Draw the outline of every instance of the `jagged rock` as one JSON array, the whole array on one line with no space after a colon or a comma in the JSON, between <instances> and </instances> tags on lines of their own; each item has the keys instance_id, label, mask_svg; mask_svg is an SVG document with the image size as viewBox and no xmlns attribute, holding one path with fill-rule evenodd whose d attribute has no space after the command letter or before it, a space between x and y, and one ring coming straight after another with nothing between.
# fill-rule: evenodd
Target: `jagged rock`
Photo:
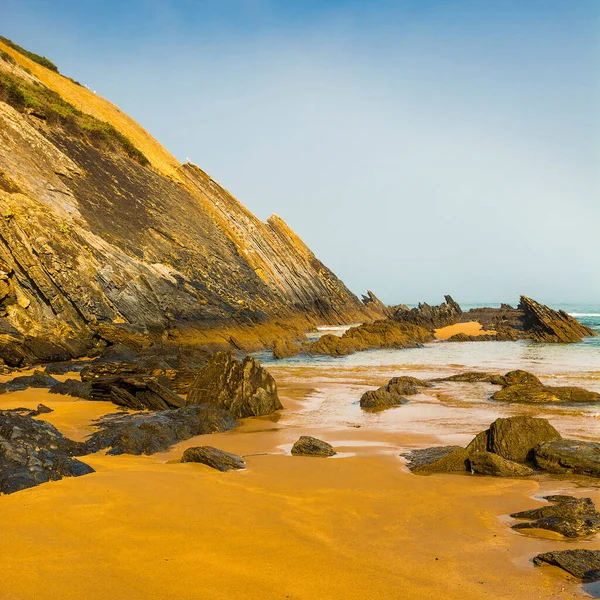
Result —
<instances>
[{"instance_id":1,"label":"jagged rock","mask_svg":"<svg viewBox=\"0 0 600 600\"><path fill-rule=\"evenodd\" d=\"M110 448L107 454L116 455L125 453L139 455L166 451L175 443L189 439L198 435L227 431L237 426L237 421L230 413L215 406L200 404L171 410L125 415L109 415L97 420L94 425L99 429L85 442L89 452L95 452L105 448Z\"/></svg>"},{"instance_id":2,"label":"jagged rock","mask_svg":"<svg viewBox=\"0 0 600 600\"><path fill-rule=\"evenodd\" d=\"M50 375L61 375L72 372L80 372L90 363L87 361L66 361L59 363L51 363L46 365L44 370L45 374Z\"/></svg>"},{"instance_id":3,"label":"jagged rock","mask_svg":"<svg viewBox=\"0 0 600 600\"><path fill-rule=\"evenodd\" d=\"M21 376L15 377L4 384L6 391L11 392L24 390L28 388L50 388L58 383L58 380L46 375L39 375Z\"/></svg>"},{"instance_id":4,"label":"jagged rock","mask_svg":"<svg viewBox=\"0 0 600 600\"><path fill-rule=\"evenodd\" d=\"M33 419L31 414L41 414L33 410L26 414L22 414L18 411L0 411L0 493L8 494L67 476L78 476L93 472L92 468L80 461L71 457L87 453L85 445L65 438L59 431L47 422Z\"/></svg>"},{"instance_id":5,"label":"jagged rock","mask_svg":"<svg viewBox=\"0 0 600 600\"><path fill-rule=\"evenodd\" d=\"M408 323L400 323L390 319L373 322L350 328L340 337L330 334L324 335L315 341L304 345L305 349L311 354L323 354L333 356L344 356L359 351L377 348L415 348L434 339L431 332L419 326Z\"/></svg>"},{"instance_id":6,"label":"jagged rock","mask_svg":"<svg viewBox=\"0 0 600 600\"><path fill-rule=\"evenodd\" d=\"M539 444L535 449L534 455L536 464L541 468L551 473L564 473L585 475L593 477L600 477L600 443L565 439L554 439Z\"/></svg>"},{"instance_id":7,"label":"jagged rock","mask_svg":"<svg viewBox=\"0 0 600 600\"><path fill-rule=\"evenodd\" d=\"M424 328L430 330L436 329L455 324L460 321L462 311L459 305L447 294L443 303L438 306L431 306L426 303L421 303L415 308L406 310L402 309L397 310L393 318L398 321L410 323Z\"/></svg>"},{"instance_id":8,"label":"jagged rock","mask_svg":"<svg viewBox=\"0 0 600 600\"><path fill-rule=\"evenodd\" d=\"M366 295L363 294L361 299L363 304L374 311L388 318L392 317L395 311L390 307L386 306L372 291L368 290Z\"/></svg>"},{"instance_id":9,"label":"jagged rock","mask_svg":"<svg viewBox=\"0 0 600 600\"><path fill-rule=\"evenodd\" d=\"M459 446L444 446L413 450L403 455L408 459L407 466L413 473L435 473L467 471L469 467L468 459L469 459L466 449Z\"/></svg>"},{"instance_id":10,"label":"jagged rock","mask_svg":"<svg viewBox=\"0 0 600 600\"><path fill-rule=\"evenodd\" d=\"M545 419L522 416L516 416L507 418L499 418L490 425L487 437L487 450L515 462L524 462L533 457L533 452L537 445L547 441L561 439L560 433Z\"/></svg>"},{"instance_id":11,"label":"jagged rock","mask_svg":"<svg viewBox=\"0 0 600 600\"><path fill-rule=\"evenodd\" d=\"M600 550L578 549L570 549L572 550L555 551L539 554L533 558L534 565L539 566L545 563L562 568L570 574L584 581L596 581L600 580Z\"/></svg>"},{"instance_id":12,"label":"jagged rock","mask_svg":"<svg viewBox=\"0 0 600 600\"><path fill-rule=\"evenodd\" d=\"M302 346L290 340L276 340L273 347L273 357L277 359L281 359L290 357L298 355L302 352Z\"/></svg>"},{"instance_id":13,"label":"jagged rock","mask_svg":"<svg viewBox=\"0 0 600 600\"><path fill-rule=\"evenodd\" d=\"M139 375L129 375L127 376L110 376L98 378L91 381L91 395L93 400L109 400L120 406L136 410L166 410L170 408L182 408L187 402L151 376Z\"/></svg>"},{"instance_id":14,"label":"jagged rock","mask_svg":"<svg viewBox=\"0 0 600 600\"><path fill-rule=\"evenodd\" d=\"M241 456L234 454L209 446L200 446L186 449L181 460L182 463L189 462L195 462L204 464L220 471L238 470L246 468L245 462Z\"/></svg>"},{"instance_id":15,"label":"jagged rock","mask_svg":"<svg viewBox=\"0 0 600 600\"><path fill-rule=\"evenodd\" d=\"M60 382L56 384L49 389L49 394L55 394L66 395L88 400L92 400L91 384L73 379L68 379L63 382Z\"/></svg>"},{"instance_id":16,"label":"jagged rock","mask_svg":"<svg viewBox=\"0 0 600 600\"><path fill-rule=\"evenodd\" d=\"M488 475L500 477L524 477L532 475L534 473L533 469L521 464L506 459L496 454L489 452L475 452L469 454L469 462L472 472L482 475Z\"/></svg>"},{"instance_id":17,"label":"jagged rock","mask_svg":"<svg viewBox=\"0 0 600 600\"><path fill-rule=\"evenodd\" d=\"M237 418L266 415L283 408L278 398L275 380L253 357L247 356L240 364L231 353L218 352L213 357L198 373L194 382L190 388L187 399L188 404L213 404L227 410Z\"/></svg>"},{"instance_id":18,"label":"jagged rock","mask_svg":"<svg viewBox=\"0 0 600 600\"><path fill-rule=\"evenodd\" d=\"M495 341L499 341L497 334L489 334L471 335L460 332L462 333L457 333L451 336L446 340L449 342L472 342Z\"/></svg>"},{"instance_id":19,"label":"jagged rock","mask_svg":"<svg viewBox=\"0 0 600 600\"><path fill-rule=\"evenodd\" d=\"M578 498L566 497L566 499L555 500L554 504L511 514L512 518L529 520L529 523L518 523L512 526L513 529L543 529L555 532L569 538L585 537L600 531L600 514L590 498Z\"/></svg>"},{"instance_id":20,"label":"jagged rock","mask_svg":"<svg viewBox=\"0 0 600 600\"><path fill-rule=\"evenodd\" d=\"M473 383L480 382L491 383L497 385L505 385L505 377L496 373L482 372L476 372L472 371L470 372L466 372L446 377L431 380L431 381L438 382L448 381L453 382L464 382Z\"/></svg>"},{"instance_id":21,"label":"jagged rock","mask_svg":"<svg viewBox=\"0 0 600 600\"><path fill-rule=\"evenodd\" d=\"M332 446L328 443L311 436L301 436L294 444L291 450L292 455L306 455L322 457L327 457L335 455L336 453Z\"/></svg>"},{"instance_id":22,"label":"jagged rock","mask_svg":"<svg viewBox=\"0 0 600 600\"><path fill-rule=\"evenodd\" d=\"M37 415L50 413L53 412L53 409L41 403L37 406L35 413L37 414Z\"/></svg>"},{"instance_id":23,"label":"jagged rock","mask_svg":"<svg viewBox=\"0 0 600 600\"><path fill-rule=\"evenodd\" d=\"M529 337L539 342L563 342L568 343L581 342L584 337L597 336L596 332L582 324L563 310L556 311L525 296L521 296L518 308L523 312L523 327Z\"/></svg>"},{"instance_id":24,"label":"jagged rock","mask_svg":"<svg viewBox=\"0 0 600 600\"><path fill-rule=\"evenodd\" d=\"M370 390L364 393L360 400L360 407L366 409L378 409L391 407L400 405L409 401L403 396L416 394L420 391L417 386L428 387L432 386L428 382L422 381L417 378L406 376L392 378L386 385L382 386L376 390Z\"/></svg>"}]
</instances>

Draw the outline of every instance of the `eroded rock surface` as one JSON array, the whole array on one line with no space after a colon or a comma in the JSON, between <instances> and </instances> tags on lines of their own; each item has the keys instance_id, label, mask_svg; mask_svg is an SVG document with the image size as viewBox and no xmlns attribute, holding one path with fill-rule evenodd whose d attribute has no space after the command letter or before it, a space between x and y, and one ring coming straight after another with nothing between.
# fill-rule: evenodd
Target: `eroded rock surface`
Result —
<instances>
[{"instance_id":1,"label":"eroded rock surface","mask_svg":"<svg viewBox=\"0 0 600 600\"><path fill-rule=\"evenodd\" d=\"M464 472L469 469L468 462L468 455L466 449L459 446L446 446L442 447L435 447L424 449L419 449L409 452L404 455L407 459L407 467L414 473L427 473Z\"/></svg>"},{"instance_id":2,"label":"eroded rock surface","mask_svg":"<svg viewBox=\"0 0 600 600\"><path fill-rule=\"evenodd\" d=\"M528 466L512 461L508 460L497 454L490 452L474 452L469 454L469 462L472 472L482 475L488 475L500 477L524 477L533 475L534 471Z\"/></svg>"},{"instance_id":3,"label":"eroded rock surface","mask_svg":"<svg viewBox=\"0 0 600 600\"><path fill-rule=\"evenodd\" d=\"M535 449L535 461L539 467L551 473L569 473L596 477L600 477L600 443L565 439L555 439L539 444Z\"/></svg>"},{"instance_id":4,"label":"eroded rock surface","mask_svg":"<svg viewBox=\"0 0 600 600\"><path fill-rule=\"evenodd\" d=\"M324 457L334 456L336 453L334 449L329 443L310 436L301 436L294 444L291 450L292 455L302 455Z\"/></svg>"},{"instance_id":5,"label":"eroded rock surface","mask_svg":"<svg viewBox=\"0 0 600 600\"><path fill-rule=\"evenodd\" d=\"M184 452L181 462L195 462L200 463L221 471L237 470L246 468L245 462L241 456L218 449L211 446L200 446L188 448Z\"/></svg>"},{"instance_id":6,"label":"eroded rock surface","mask_svg":"<svg viewBox=\"0 0 600 600\"><path fill-rule=\"evenodd\" d=\"M102 377L92 380L90 384L92 399L111 401L120 406L135 410L165 410L171 408L181 408L187 403L182 397L176 394L167 387L151 376L135 375L128 376L112 376Z\"/></svg>"},{"instance_id":7,"label":"eroded rock surface","mask_svg":"<svg viewBox=\"0 0 600 600\"><path fill-rule=\"evenodd\" d=\"M570 574L584 581L596 581L600 580L600 550L578 549L570 549L572 550L553 551L540 554L533 558L534 565L539 566L545 563L556 566L561 568Z\"/></svg>"}]
</instances>

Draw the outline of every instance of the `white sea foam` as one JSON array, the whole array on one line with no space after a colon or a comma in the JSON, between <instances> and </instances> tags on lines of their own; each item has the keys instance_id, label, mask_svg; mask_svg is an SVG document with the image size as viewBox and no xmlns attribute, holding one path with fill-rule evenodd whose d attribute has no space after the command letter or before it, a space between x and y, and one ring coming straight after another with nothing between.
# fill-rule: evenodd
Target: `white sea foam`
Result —
<instances>
[{"instance_id":1,"label":"white sea foam","mask_svg":"<svg viewBox=\"0 0 600 600\"><path fill-rule=\"evenodd\" d=\"M600 313L583 313L571 312L573 313L567 313L571 316L576 317L600 317Z\"/></svg>"}]
</instances>

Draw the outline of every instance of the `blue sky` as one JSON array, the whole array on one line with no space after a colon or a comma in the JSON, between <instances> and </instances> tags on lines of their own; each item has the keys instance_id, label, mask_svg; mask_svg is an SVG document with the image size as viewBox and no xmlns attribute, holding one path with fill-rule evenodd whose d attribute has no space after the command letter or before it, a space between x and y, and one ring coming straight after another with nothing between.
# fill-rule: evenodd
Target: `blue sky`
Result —
<instances>
[{"instance_id":1,"label":"blue sky","mask_svg":"<svg viewBox=\"0 0 600 600\"><path fill-rule=\"evenodd\" d=\"M369 287L388 302L438 301L447 292L464 302L516 300L520 292L548 302L600 302L600 2L596 0L360 1L262 0L90 2L0 0L1 34L54 60L62 71L105 96L133 116L181 160L188 158L210 173L262 219L274 212L283 217L322 259L358 294Z\"/></svg>"}]
</instances>

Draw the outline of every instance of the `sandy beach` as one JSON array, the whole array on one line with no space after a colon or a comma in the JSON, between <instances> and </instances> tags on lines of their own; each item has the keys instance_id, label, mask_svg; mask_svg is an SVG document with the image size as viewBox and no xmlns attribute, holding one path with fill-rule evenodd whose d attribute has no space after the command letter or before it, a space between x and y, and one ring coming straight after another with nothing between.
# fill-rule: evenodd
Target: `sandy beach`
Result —
<instances>
[{"instance_id":1,"label":"sandy beach","mask_svg":"<svg viewBox=\"0 0 600 600\"><path fill-rule=\"evenodd\" d=\"M285 410L271 417L246 419L239 428L226 433L195 437L155 456L107 456L103 452L83 458L97 473L57 481L0 498L4 527L1 541L4 573L0 586L0 597L13 600L46 599L253 599L426 598L471 599L588 598L595 593L554 567L535 568L530 561L539 552L574 546L600 549L600 541L566 542L551 534L540 537L511 531L509 513L539 506L544 493L560 492L600 499L595 482L582 478L537 477L517 480L465 475L412 475L398 454L410 448L451 443L465 443L498 415L516 411L512 406L485 411L477 389L465 400L460 386L422 395L401 408L367 415L355 404L360 392L388 375L382 372L282 366L272 368ZM116 409L111 403L82 401L49 395L45 390L29 390L1 396L0 407L48 405L55 411L43 417L68 436L80 440L92 431L91 420ZM202 465L178 463L185 447L208 444L245 456L246 471L221 473ZM293 442L304 433L332 442L339 455L333 458L293 457L288 453ZM567 416L550 410L552 422L564 433L585 429L585 414ZM342 410L333 410L327 399L337 406L346 397Z\"/></svg>"}]
</instances>

